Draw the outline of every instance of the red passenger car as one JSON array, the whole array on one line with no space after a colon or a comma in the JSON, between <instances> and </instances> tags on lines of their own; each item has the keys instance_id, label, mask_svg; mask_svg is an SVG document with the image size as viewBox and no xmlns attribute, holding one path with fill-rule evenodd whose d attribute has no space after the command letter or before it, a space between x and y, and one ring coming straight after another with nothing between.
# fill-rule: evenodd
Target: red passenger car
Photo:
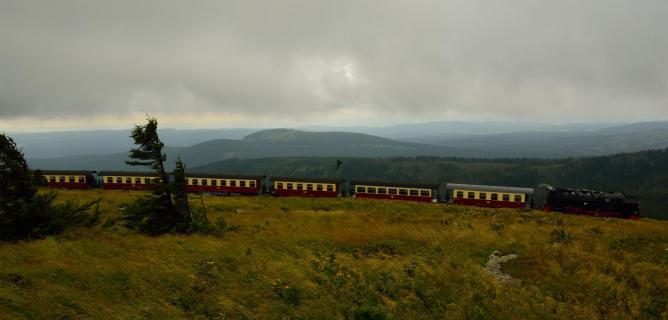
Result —
<instances>
[{"instance_id":1,"label":"red passenger car","mask_svg":"<svg viewBox=\"0 0 668 320\"><path fill-rule=\"evenodd\" d=\"M49 187L55 188L78 189L85 189L94 185L94 180L92 175L92 171L83 171L61 170L43 170L42 175Z\"/></svg>"},{"instance_id":2,"label":"red passenger car","mask_svg":"<svg viewBox=\"0 0 668 320\"><path fill-rule=\"evenodd\" d=\"M102 180L102 186L104 189L121 190L147 190L151 189L152 185L160 181L160 175L153 172L135 172L113 171L103 171L98 174Z\"/></svg>"},{"instance_id":3,"label":"red passenger car","mask_svg":"<svg viewBox=\"0 0 668 320\"><path fill-rule=\"evenodd\" d=\"M271 179L274 196L290 196L313 197L323 197L334 198L341 195L341 188L342 180L328 179L310 179L281 177L275 177Z\"/></svg>"},{"instance_id":4,"label":"red passenger car","mask_svg":"<svg viewBox=\"0 0 668 320\"><path fill-rule=\"evenodd\" d=\"M425 202L432 202L437 200L438 185L425 184L407 183L377 182L369 181L354 181L350 184L356 198L384 199L393 200L401 200Z\"/></svg>"},{"instance_id":5,"label":"red passenger car","mask_svg":"<svg viewBox=\"0 0 668 320\"><path fill-rule=\"evenodd\" d=\"M262 192L262 177L258 176L244 176L213 174L206 174L188 173L186 176L186 187L188 192L203 192L214 193L237 194L256 195Z\"/></svg>"},{"instance_id":6,"label":"red passenger car","mask_svg":"<svg viewBox=\"0 0 668 320\"><path fill-rule=\"evenodd\" d=\"M457 184L447 183L447 189L450 195L450 202L456 204L498 208L502 207L511 208L529 208L531 204L531 200L533 193L533 189L529 188L523 188L499 186L472 185L468 184Z\"/></svg>"}]
</instances>

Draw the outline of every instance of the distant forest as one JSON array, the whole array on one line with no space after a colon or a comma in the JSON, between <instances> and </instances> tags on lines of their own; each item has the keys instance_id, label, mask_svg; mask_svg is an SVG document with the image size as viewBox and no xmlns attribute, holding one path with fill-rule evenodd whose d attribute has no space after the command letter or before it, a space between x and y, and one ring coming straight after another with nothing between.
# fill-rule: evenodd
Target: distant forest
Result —
<instances>
[{"instance_id":1,"label":"distant forest","mask_svg":"<svg viewBox=\"0 0 668 320\"><path fill-rule=\"evenodd\" d=\"M668 149L664 149L604 156L550 160L538 159L468 159L431 157L369 158L304 157L225 160L189 170L195 172L254 174L305 177L363 179L397 181L415 181L429 183L449 182L530 187L545 183L555 186L582 188L607 191L619 191L640 196L642 214L647 217L662 219L668 219ZM336 160L341 160L344 164L337 169Z\"/></svg>"}]
</instances>

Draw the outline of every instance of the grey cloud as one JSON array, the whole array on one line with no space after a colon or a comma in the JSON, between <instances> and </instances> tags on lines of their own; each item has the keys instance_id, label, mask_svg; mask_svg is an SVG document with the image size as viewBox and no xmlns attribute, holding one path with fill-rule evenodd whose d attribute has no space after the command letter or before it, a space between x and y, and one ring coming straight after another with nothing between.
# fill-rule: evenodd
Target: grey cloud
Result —
<instances>
[{"instance_id":1,"label":"grey cloud","mask_svg":"<svg viewBox=\"0 0 668 320\"><path fill-rule=\"evenodd\" d=\"M325 119L341 110L360 110L381 118L390 115L409 118L439 118L449 113L563 120L594 119L601 115L609 119L668 118L668 42L664 40L668 24L668 2L655 0L529 1L292 1L3 1L0 5L0 118L72 116L142 112L176 112L184 107L190 112L223 112L254 115Z\"/></svg>"}]
</instances>

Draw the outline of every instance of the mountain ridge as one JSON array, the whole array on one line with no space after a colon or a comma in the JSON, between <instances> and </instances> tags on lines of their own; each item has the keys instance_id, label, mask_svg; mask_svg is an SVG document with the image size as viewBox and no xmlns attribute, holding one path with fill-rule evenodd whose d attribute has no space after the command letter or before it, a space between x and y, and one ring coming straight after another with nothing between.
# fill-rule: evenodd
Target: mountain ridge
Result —
<instances>
[{"instance_id":1,"label":"mountain ridge","mask_svg":"<svg viewBox=\"0 0 668 320\"><path fill-rule=\"evenodd\" d=\"M198 143L186 148L174 147L166 147L165 151L169 159L174 159L179 156L185 161L188 166L198 166L226 159L249 159L269 157L311 156L330 156L379 157L414 156L426 155L437 156L468 157L481 157L483 153L463 148L453 148L399 141L365 134L341 132L326 132L322 133L285 129L271 129L258 131L239 140L227 139L217 139ZM106 155L72 156L62 158L40 159L28 159L31 166L46 169L88 169L121 170L133 168L123 164L127 157L127 153L115 153ZM167 161L167 167L172 169L173 161Z\"/></svg>"},{"instance_id":2,"label":"mountain ridge","mask_svg":"<svg viewBox=\"0 0 668 320\"><path fill-rule=\"evenodd\" d=\"M374 157L426 156L476 158L560 158L604 155L668 148L668 122L647 122L605 128L596 130L559 132L543 131L514 132L489 135L474 135L440 138L422 138L415 141L391 139L364 133L337 131L317 132L292 129L268 129L249 132L242 131L226 132L235 138L220 138L198 141L197 137L173 138L182 131L166 129L160 131L169 159L174 159L178 154L192 166L198 166L226 159L252 159L270 157L282 157L305 156ZM70 137L75 133L70 132L45 141L46 147L39 153L33 153L35 145L24 150L29 162L36 167L58 169L89 169L102 168L108 170L132 169L123 163L127 158L127 152L132 146L130 137L124 136L122 143L101 139L94 148L87 149L84 145L80 146L81 153L76 155L48 157L38 157L65 144L81 141ZM185 141L197 142L186 146L173 146ZM210 135L218 137L217 130L206 131Z\"/></svg>"}]
</instances>

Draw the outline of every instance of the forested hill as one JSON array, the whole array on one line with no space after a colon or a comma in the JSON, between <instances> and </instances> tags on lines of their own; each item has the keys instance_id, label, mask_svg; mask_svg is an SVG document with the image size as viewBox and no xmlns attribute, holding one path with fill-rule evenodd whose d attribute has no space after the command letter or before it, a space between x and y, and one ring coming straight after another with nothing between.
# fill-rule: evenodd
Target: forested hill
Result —
<instances>
[{"instance_id":1,"label":"forested hill","mask_svg":"<svg viewBox=\"0 0 668 320\"><path fill-rule=\"evenodd\" d=\"M255 132L241 139L217 139L198 143L189 147L166 147L167 158L172 159L165 164L169 169L173 168L173 159L179 156L192 167L226 159L249 159L271 157L295 157L320 156L343 157L347 156L366 157L388 157L428 155L437 156L482 157L485 153L471 150L398 141L364 134L344 132L309 132L285 129L274 129ZM124 163L127 158L127 151L112 154L84 155L44 159L28 159L31 167L45 169L133 170Z\"/></svg>"},{"instance_id":2,"label":"forested hill","mask_svg":"<svg viewBox=\"0 0 668 320\"><path fill-rule=\"evenodd\" d=\"M574 187L604 190L617 190L640 195L643 214L650 217L668 219L668 149L664 149L606 156L552 160L532 159L466 159L430 157L373 159L367 158L336 158L330 157L274 158L235 160L226 160L195 168L191 171L318 177L340 177L352 179L372 179L396 181L451 182L533 187L543 182L557 186ZM342 160L344 164L338 171L336 168L336 159Z\"/></svg>"}]
</instances>

